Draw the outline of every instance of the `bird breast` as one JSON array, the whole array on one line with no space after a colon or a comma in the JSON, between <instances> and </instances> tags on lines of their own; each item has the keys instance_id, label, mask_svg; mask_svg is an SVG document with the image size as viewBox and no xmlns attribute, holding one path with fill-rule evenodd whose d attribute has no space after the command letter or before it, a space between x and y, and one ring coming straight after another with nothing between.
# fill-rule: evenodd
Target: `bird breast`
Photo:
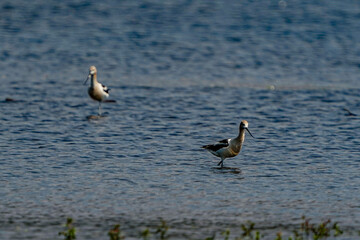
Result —
<instances>
[{"instance_id":1,"label":"bird breast","mask_svg":"<svg viewBox=\"0 0 360 240\"><path fill-rule=\"evenodd\" d=\"M107 97L106 91L105 93L103 90L101 84L95 84L94 87L89 87L88 92L91 98L97 101L101 101L105 98Z\"/></svg>"},{"instance_id":2,"label":"bird breast","mask_svg":"<svg viewBox=\"0 0 360 240\"><path fill-rule=\"evenodd\" d=\"M242 146L242 142L238 141L237 142L235 138L234 141L232 141L230 142L229 151L231 154L235 155L235 156L239 154L240 151Z\"/></svg>"}]
</instances>

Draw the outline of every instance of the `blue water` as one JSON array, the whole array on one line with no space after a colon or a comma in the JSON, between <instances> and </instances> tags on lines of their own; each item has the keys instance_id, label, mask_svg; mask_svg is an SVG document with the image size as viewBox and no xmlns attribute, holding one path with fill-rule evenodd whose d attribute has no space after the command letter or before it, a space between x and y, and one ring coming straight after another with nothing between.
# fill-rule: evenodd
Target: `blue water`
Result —
<instances>
[{"instance_id":1,"label":"blue water","mask_svg":"<svg viewBox=\"0 0 360 240\"><path fill-rule=\"evenodd\" d=\"M0 91L0 239L57 239L67 217L74 217L79 239L107 239L106 233L115 223L120 223L127 237L134 238L144 227L157 225L161 217L171 225L170 233L178 238L204 238L228 228L235 234L241 232L240 225L250 219L272 240L277 232L295 228L304 214L316 223L329 218L353 233L360 224L360 137L360 84L360 2L356 1L154 1L58 1L14 1L0 2L0 77L2 85ZM239 124L245 118L249 123L249 128L257 140L247 136L241 154L235 158L225 160L226 170L217 169L218 158L199 148L205 144L236 136ZM87 121L87 116L97 114L97 103L91 100L83 83L87 76L90 64L97 66L99 80L110 88L110 96L116 103L103 103L104 119ZM344 108L358 115L352 117ZM16 101L4 101L9 97Z\"/></svg>"}]
</instances>

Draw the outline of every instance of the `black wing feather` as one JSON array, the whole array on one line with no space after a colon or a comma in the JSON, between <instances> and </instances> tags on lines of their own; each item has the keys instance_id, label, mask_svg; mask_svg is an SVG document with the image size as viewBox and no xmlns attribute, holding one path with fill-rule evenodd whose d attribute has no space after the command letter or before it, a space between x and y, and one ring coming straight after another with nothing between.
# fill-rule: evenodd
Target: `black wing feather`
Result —
<instances>
[{"instance_id":1,"label":"black wing feather","mask_svg":"<svg viewBox=\"0 0 360 240\"><path fill-rule=\"evenodd\" d=\"M202 148L210 150L215 152L222 148L230 146L229 145L229 140L231 139L224 139L220 141L214 144L213 144L202 146Z\"/></svg>"},{"instance_id":2,"label":"black wing feather","mask_svg":"<svg viewBox=\"0 0 360 240\"><path fill-rule=\"evenodd\" d=\"M109 93L110 89L105 86L106 85L101 84L103 88L104 92Z\"/></svg>"}]
</instances>

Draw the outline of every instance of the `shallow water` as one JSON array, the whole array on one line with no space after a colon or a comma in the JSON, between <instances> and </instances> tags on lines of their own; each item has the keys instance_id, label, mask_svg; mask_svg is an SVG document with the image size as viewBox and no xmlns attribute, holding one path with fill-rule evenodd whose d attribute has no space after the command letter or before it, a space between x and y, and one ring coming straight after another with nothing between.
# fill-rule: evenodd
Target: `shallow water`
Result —
<instances>
[{"instance_id":1,"label":"shallow water","mask_svg":"<svg viewBox=\"0 0 360 240\"><path fill-rule=\"evenodd\" d=\"M274 237L281 225L290 228L300 222L303 214L317 222L330 217L352 232L360 225L360 155L359 144L360 108L359 66L360 6L357 1L334 3L297 1L284 3L261 1L217 1L212 3L187 1L170 2L152 1L95 2L89 1L48 3L44 1L13 1L0 3L0 32L3 39L0 51L1 71L0 106L0 213L0 239L55 239L68 215L75 219L79 239L104 239L112 224L120 223L128 237L136 237L140 230L159 223L159 217L171 224L171 233L180 238L204 238L227 228L236 233L240 231L240 225L250 219ZM245 118L256 140L247 135L242 152L235 158L225 160L226 170L216 169L217 159L199 146L237 135L238 123ZM100 81L111 88L110 95L117 103L103 103L104 119L87 121L86 116L97 114L97 103L90 100L83 84L90 65L97 65ZM350 117L345 108L359 115ZM16 101L4 101L8 96Z\"/></svg>"}]
</instances>

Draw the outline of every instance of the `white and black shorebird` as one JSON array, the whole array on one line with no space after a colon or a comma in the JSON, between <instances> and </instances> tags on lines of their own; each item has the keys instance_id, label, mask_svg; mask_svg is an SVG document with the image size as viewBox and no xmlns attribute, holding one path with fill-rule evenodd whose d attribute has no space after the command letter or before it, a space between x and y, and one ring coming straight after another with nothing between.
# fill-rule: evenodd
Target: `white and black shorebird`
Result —
<instances>
[{"instance_id":1,"label":"white and black shorebird","mask_svg":"<svg viewBox=\"0 0 360 240\"><path fill-rule=\"evenodd\" d=\"M255 137L251 134L251 133L248 128L248 123L246 120L242 120L239 126L239 133L237 137L232 139L225 139L218 142L217 143L203 146L201 147L207 150L214 155L221 158L221 160L218 164L218 167L220 164L222 169L223 167L223 163L224 159L234 157L238 155L241 149L245 139L245 131L246 129L253 138Z\"/></svg>"},{"instance_id":2,"label":"white and black shorebird","mask_svg":"<svg viewBox=\"0 0 360 240\"><path fill-rule=\"evenodd\" d=\"M90 77L91 81L91 83L89 88L88 89L88 93L91 98L99 102L99 106L98 111L99 116L101 116L101 102L105 100L109 95L109 90L106 86L102 84L97 81L97 71L95 66L91 66L89 69L89 74L86 80L85 79L84 86Z\"/></svg>"}]
</instances>

